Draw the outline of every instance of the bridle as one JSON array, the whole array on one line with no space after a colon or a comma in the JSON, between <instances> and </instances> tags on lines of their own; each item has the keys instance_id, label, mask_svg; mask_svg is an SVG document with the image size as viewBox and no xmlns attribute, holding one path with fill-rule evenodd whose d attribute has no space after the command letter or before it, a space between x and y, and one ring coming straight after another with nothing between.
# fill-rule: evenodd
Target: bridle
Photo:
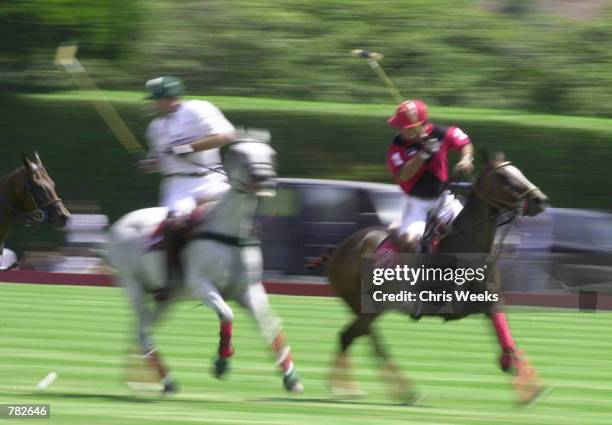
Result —
<instances>
[{"instance_id":1,"label":"bridle","mask_svg":"<svg viewBox=\"0 0 612 425\"><path fill-rule=\"evenodd\" d=\"M41 204L36 197L35 192L38 188L31 180L31 173L29 169L25 167L26 175L26 181L24 185L24 190L22 199L24 206L28 195L35 208L31 210L27 211L13 205L9 201L0 195L0 207L9 212L9 217L16 217L21 220L27 228L37 230L39 225L47 221L49 217L48 209L60 202L63 200L55 195ZM3 241L0 241L0 264L4 256L3 249L4 251ZM29 245L30 237L26 237L24 252ZM4 218L0 212L0 222Z\"/></svg>"},{"instance_id":2,"label":"bridle","mask_svg":"<svg viewBox=\"0 0 612 425\"><path fill-rule=\"evenodd\" d=\"M26 182L24 186L23 200L25 205L26 198L29 196L35 208L29 211L25 211L13 205L6 199L0 196L0 207L2 207L10 212L12 216L16 216L23 220L24 224L28 227L36 226L47 221L49 217L48 210L53 206L62 202L62 199L55 195L49 199L42 203L36 198L35 191L39 189L32 183L30 170L26 169Z\"/></svg>"},{"instance_id":3,"label":"bridle","mask_svg":"<svg viewBox=\"0 0 612 425\"><path fill-rule=\"evenodd\" d=\"M226 178L230 185L233 181L234 190L240 193L250 193L252 192L243 188L249 185L248 181L243 181L230 175L228 172L223 169L223 167L219 168L218 165L213 166L209 166L200 162L182 156L178 157L186 162L187 162L207 170L207 172L220 174ZM248 142L267 143L266 141L255 139L251 139L245 140L240 139L231 143L234 144ZM251 166L256 164L252 163Z\"/></svg>"},{"instance_id":4,"label":"bridle","mask_svg":"<svg viewBox=\"0 0 612 425\"><path fill-rule=\"evenodd\" d=\"M484 202L498 211L508 211L520 213L521 209L520 203L526 200L531 193L541 190L538 187L530 183L529 189L518 195L516 202L511 202L492 195L483 193L477 184L474 188L474 193ZM504 161L490 168L490 169L481 179L486 177L496 171L512 164L511 161Z\"/></svg>"},{"instance_id":5,"label":"bridle","mask_svg":"<svg viewBox=\"0 0 612 425\"><path fill-rule=\"evenodd\" d=\"M497 225L500 227L509 224L505 229L495 248L490 252L487 258L487 263L495 263L500 255L504 239L507 235L511 227L516 221L521 213L521 202L525 201L531 193L540 190L538 187L530 183L528 189L519 195L516 202L510 202L492 195L483 193L479 186L479 182L494 172L504 167L511 165L511 161L504 161L490 168L479 180L474 187L473 191L477 197L496 211L486 217L460 229L452 229L443 235L442 238L446 238L453 234L459 235L467 230L496 219L506 212L510 213L509 218Z\"/></svg>"}]
</instances>

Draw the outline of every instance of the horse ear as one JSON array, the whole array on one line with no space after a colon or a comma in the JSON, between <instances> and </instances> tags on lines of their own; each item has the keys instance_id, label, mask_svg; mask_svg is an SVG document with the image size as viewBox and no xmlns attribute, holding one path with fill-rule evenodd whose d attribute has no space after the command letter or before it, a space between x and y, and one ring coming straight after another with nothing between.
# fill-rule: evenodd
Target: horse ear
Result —
<instances>
[{"instance_id":1,"label":"horse ear","mask_svg":"<svg viewBox=\"0 0 612 425\"><path fill-rule=\"evenodd\" d=\"M32 162L29 159L26 155L22 153L22 160L23 164L26 168L27 169L31 169Z\"/></svg>"},{"instance_id":2,"label":"horse ear","mask_svg":"<svg viewBox=\"0 0 612 425\"><path fill-rule=\"evenodd\" d=\"M38 165L42 166L42 162L37 151L34 152L34 157L35 161Z\"/></svg>"}]
</instances>

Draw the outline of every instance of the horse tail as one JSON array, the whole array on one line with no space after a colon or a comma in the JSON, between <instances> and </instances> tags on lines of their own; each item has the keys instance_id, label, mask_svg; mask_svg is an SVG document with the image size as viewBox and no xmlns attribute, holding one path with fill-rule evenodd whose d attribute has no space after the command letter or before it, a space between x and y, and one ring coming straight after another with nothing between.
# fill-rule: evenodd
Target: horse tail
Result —
<instances>
[{"instance_id":1,"label":"horse tail","mask_svg":"<svg viewBox=\"0 0 612 425\"><path fill-rule=\"evenodd\" d=\"M331 257L335 251L337 247L335 246L330 246L318 256L311 259L306 263L305 267L310 270L319 270L323 268L328 262Z\"/></svg>"}]
</instances>

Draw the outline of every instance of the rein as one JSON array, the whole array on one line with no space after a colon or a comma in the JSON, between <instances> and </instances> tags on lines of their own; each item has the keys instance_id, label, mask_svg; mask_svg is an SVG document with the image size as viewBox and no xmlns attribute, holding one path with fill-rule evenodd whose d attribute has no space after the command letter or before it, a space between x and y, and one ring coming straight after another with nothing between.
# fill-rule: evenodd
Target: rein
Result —
<instances>
[{"instance_id":1,"label":"rein","mask_svg":"<svg viewBox=\"0 0 612 425\"><path fill-rule=\"evenodd\" d=\"M478 221L462 228L458 229L453 229L443 235L441 239L447 238L449 236L455 234L460 234L472 228L496 219L506 212L510 212L510 217L497 226L500 227L510 223L504 231L496 246L489 255L487 261L493 263L497 261L501 253L501 248L511 226L515 223L519 216L519 206L520 202L526 199L528 195L538 190L538 187L533 186L518 196L519 201L515 203L511 203L505 200L500 199L491 195L486 195L475 185L473 191L480 200L497 211ZM511 161L505 161L491 168L485 176L501 168L511 165Z\"/></svg>"},{"instance_id":2,"label":"rein","mask_svg":"<svg viewBox=\"0 0 612 425\"><path fill-rule=\"evenodd\" d=\"M221 169L210 166L208 166L197 161L192 160L185 158L181 158L186 161L197 166L205 169L209 171L215 172L224 176L229 180L227 181L233 181L240 184L242 187L247 186L247 183L244 182L231 176L226 172L221 170ZM235 190L242 193L248 193L248 191L238 188L234 186Z\"/></svg>"},{"instance_id":3,"label":"rein","mask_svg":"<svg viewBox=\"0 0 612 425\"><path fill-rule=\"evenodd\" d=\"M178 157L184 161L205 169L210 172L214 172L220 174L224 176L228 179L228 182L235 182L239 184L243 187L247 187L250 182L245 182L238 179L232 177L228 173L221 169L208 166L197 161L192 160L184 156ZM239 138L235 139L232 143L233 144L250 141L255 141L263 143L268 143L270 135L267 131L260 132L255 129L251 129L247 130L243 130L247 135L250 133L257 133L259 137L254 137L256 138L249 137L248 140ZM234 187L235 190L242 193L248 193L249 191L241 189Z\"/></svg>"},{"instance_id":4,"label":"rein","mask_svg":"<svg viewBox=\"0 0 612 425\"><path fill-rule=\"evenodd\" d=\"M12 205L8 200L1 196L0 197L0 206L9 211L14 216L16 216L23 221L26 227L33 227L45 222L48 218L47 209L56 204L62 202L62 199L55 196L41 205L36 198L30 182L29 176L26 174L26 183L24 186L23 196L24 204L27 196L29 196L35 208L29 211L24 211Z\"/></svg>"},{"instance_id":5,"label":"rein","mask_svg":"<svg viewBox=\"0 0 612 425\"><path fill-rule=\"evenodd\" d=\"M502 210L519 210L518 205L522 200L526 199L528 195L536 191L540 190L537 186L531 185L531 187L524 192L518 195L519 202L512 203L489 194L485 195L477 186L474 189L474 193L484 202L495 209ZM503 168L512 164L511 161L504 161L491 168L485 176L490 174L498 169Z\"/></svg>"},{"instance_id":6,"label":"rein","mask_svg":"<svg viewBox=\"0 0 612 425\"><path fill-rule=\"evenodd\" d=\"M228 173L212 166L208 166L197 161L192 160L184 158L185 161L191 163L195 165L203 168L209 171L215 172L224 176L228 179L228 183L229 182L239 183L240 187L233 185L234 190L240 193L247 194L252 192L241 188L246 187L250 184L249 183L233 177Z\"/></svg>"}]
</instances>

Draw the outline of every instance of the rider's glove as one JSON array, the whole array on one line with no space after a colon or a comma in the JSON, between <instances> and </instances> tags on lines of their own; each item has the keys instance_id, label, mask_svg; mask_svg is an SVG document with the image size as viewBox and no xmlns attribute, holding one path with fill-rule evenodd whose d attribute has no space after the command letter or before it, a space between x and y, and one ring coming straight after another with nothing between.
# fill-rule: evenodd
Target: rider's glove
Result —
<instances>
[{"instance_id":1,"label":"rider's glove","mask_svg":"<svg viewBox=\"0 0 612 425\"><path fill-rule=\"evenodd\" d=\"M421 148L418 154L421 159L426 160L430 158L439 151L440 147L440 141L436 138L429 138L421 143Z\"/></svg>"},{"instance_id":2,"label":"rider's glove","mask_svg":"<svg viewBox=\"0 0 612 425\"><path fill-rule=\"evenodd\" d=\"M175 145L170 147L169 151L174 154L178 155L182 155L187 154L194 152L194 151L193 147L189 144L186 144L182 145Z\"/></svg>"}]
</instances>

